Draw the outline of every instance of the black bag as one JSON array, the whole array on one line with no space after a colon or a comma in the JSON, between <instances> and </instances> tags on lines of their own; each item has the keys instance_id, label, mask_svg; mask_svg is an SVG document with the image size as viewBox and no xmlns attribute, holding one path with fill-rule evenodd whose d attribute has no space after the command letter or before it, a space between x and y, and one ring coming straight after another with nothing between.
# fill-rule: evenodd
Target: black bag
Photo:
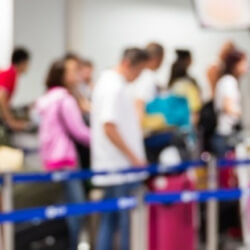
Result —
<instances>
[{"instance_id":1,"label":"black bag","mask_svg":"<svg viewBox=\"0 0 250 250\"><path fill-rule=\"evenodd\" d=\"M69 246L68 230L65 219L58 219L56 220L36 222L28 222L20 223L15 226L15 250L68 250Z\"/></svg>"},{"instance_id":2,"label":"black bag","mask_svg":"<svg viewBox=\"0 0 250 250\"><path fill-rule=\"evenodd\" d=\"M159 157L162 151L167 148L173 146L177 149L180 155L182 160L185 161L190 160L190 156L191 154L186 143L186 136L176 130L174 131L157 133L145 139L145 143L147 159L150 163L159 163Z\"/></svg>"},{"instance_id":3,"label":"black bag","mask_svg":"<svg viewBox=\"0 0 250 250\"><path fill-rule=\"evenodd\" d=\"M215 133L217 125L217 114L214 107L214 102L212 101L208 101L203 107L200 114L199 129L201 133L202 149L204 151L212 152L212 143L211 145L212 138Z\"/></svg>"}]
</instances>

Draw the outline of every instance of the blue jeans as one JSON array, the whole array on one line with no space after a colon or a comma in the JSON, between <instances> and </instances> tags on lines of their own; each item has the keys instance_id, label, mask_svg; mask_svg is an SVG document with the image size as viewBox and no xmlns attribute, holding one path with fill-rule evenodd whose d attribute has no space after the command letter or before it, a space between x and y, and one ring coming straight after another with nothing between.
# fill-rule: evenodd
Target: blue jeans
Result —
<instances>
[{"instance_id":1,"label":"blue jeans","mask_svg":"<svg viewBox=\"0 0 250 250\"><path fill-rule=\"evenodd\" d=\"M83 187L81 182L77 180L72 180L74 181L69 181L64 183L65 195L66 201L70 203L82 203L84 200L84 196ZM81 229L82 223L82 218L80 217L76 217L72 216L67 218L67 223L69 231L70 249L71 250L77 250L79 234Z\"/></svg>"},{"instance_id":2,"label":"blue jeans","mask_svg":"<svg viewBox=\"0 0 250 250\"><path fill-rule=\"evenodd\" d=\"M117 212L111 212L103 213L101 217L101 221L99 231L97 242L96 250L110 250L114 249L114 239L117 232L119 232L120 236L120 248L118 249L125 250L130 250L130 211L119 211ZM105 189L105 195L104 199L110 199L115 198L126 197L130 196L135 186L132 185L125 184L120 186L115 186L109 187Z\"/></svg>"},{"instance_id":3,"label":"blue jeans","mask_svg":"<svg viewBox=\"0 0 250 250\"><path fill-rule=\"evenodd\" d=\"M225 136L217 134L215 135L214 136L212 140L213 149L217 157L223 158L228 151L229 150L231 149L228 144L228 136Z\"/></svg>"}]
</instances>

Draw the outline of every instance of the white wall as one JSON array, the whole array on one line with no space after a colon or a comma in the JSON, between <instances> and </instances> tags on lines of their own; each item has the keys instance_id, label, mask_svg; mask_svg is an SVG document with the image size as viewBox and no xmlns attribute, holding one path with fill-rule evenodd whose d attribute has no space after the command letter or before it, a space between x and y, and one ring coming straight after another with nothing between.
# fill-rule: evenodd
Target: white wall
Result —
<instances>
[{"instance_id":1,"label":"white wall","mask_svg":"<svg viewBox=\"0 0 250 250\"><path fill-rule=\"evenodd\" d=\"M71 49L93 60L97 67L97 77L103 69L113 66L119 59L122 50L128 46L143 46L152 41L158 41L164 45L167 51L167 57L159 73L159 78L163 84L167 81L168 71L173 58L173 52L176 47L190 48L194 54L193 73L205 90L205 96L209 96L209 91L205 88L206 84L205 73L208 64L214 60L220 47L225 40L232 39L246 51L250 51L250 36L248 32L215 32L202 29L197 22L192 7L191 0L75 0L68 12L68 26L64 26L65 22L64 13L65 3L70 4L73 0L15 0L15 45L24 45L31 49L33 56L32 65L29 74L23 78L15 102L17 104L30 102L43 92L43 84L47 69L53 59L63 54L65 46L65 34L71 35L66 40ZM249 91L249 87L244 85L245 93ZM248 100L244 106L248 107ZM250 124L250 112L249 114L249 126Z\"/></svg>"},{"instance_id":2,"label":"white wall","mask_svg":"<svg viewBox=\"0 0 250 250\"><path fill-rule=\"evenodd\" d=\"M180 47L188 48L192 50L194 54L194 59L193 72L202 86L206 86L205 72L207 65L214 60L219 49L224 41L228 39L232 39L241 47L246 50L250 50L250 35L246 32L222 33L204 30L198 24L193 11L191 1L187 0L88 0L84 0L84 6L82 13L82 29L78 36L82 46L75 49L88 57L93 59L97 66L97 75L102 69L114 65L118 60L121 52L125 47L133 45L143 46L151 41L158 41L164 45L167 51L167 57L159 73L160 80L164 83L167 81L167 75L170 64L173 59L173 52L175 48ZM205 90L205 94L209 93Z\"/></svg>"},{"instance_id":3,"label":"white wall","mask_svg":"<svg viewBox=\"0 0 250 250\"><path fill-rule=\"evenodd\" d=\"M32 60L30 70L26 76L22 77L14 103L16 104L21 104L28 103L34 100L44 92L44 81L49 66L54 59L60 56L64 53L64 44L65 40L64 27L64 0L15 0L15 22L14 41L15 45L24 46L30 50L32 54Z\"/></svg>"},{"instance_id":4,"label":"white wall","mask_svg":"<svg viewBox=\"0 0 250 250\"><path fill-rule=\"evenodd\" d=\"M8 66L9 62L9 54L11 53L13 45L13 0L1 0L0 3L0 8L1 12L0 17L0 55L0 68L5 68Z\"/></svg>"}]
</instances>

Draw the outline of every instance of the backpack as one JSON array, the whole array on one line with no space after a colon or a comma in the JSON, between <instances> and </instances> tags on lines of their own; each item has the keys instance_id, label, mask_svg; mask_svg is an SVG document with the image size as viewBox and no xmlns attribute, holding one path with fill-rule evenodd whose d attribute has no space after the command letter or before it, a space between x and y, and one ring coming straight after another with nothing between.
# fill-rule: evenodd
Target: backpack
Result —
<instances>
[{"instance_id":1,"label":"backpack","mask_svg":"<svg viewBox=\"0 0 250 250\"><path fill-rule=\"evenodd\" d=\"M200 132L201 130L202 149L204 151L212 152L212 147L211 142L212 138L215 133L217 125L217 114L214 107L214 101L210 101L203 105L200 115L199 128Z\"/></svg>"},{"instance_id":2,"label":"backpack","mask_svg":"<svg viewBox=\"0 0 250 250\"><path fill-rule=\"evenodd\" d=\"M179 96L171 94L170 95L162 96L156 98L151 102L147 104L146 109L147 114L160 114L164 117L166 122L169 126L181 128L187 128L189 129L191 125L190 116L190 111L188 102L186 98Z\"/></svg>"}]
</instances>

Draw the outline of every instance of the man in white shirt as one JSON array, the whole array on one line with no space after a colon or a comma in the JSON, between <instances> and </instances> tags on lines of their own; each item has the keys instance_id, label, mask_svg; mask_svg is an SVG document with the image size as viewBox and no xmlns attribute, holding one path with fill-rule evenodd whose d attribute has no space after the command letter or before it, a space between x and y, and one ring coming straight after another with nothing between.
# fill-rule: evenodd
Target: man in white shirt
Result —
<instances>
[{"instance_id":1,"label":"man in white shirt","mask_svg":"<svg viewBox=\"0 0 250 250\"><path fill-rule=\"evenodd\" d=\"M147 52L143 50L135 48L125 50L121 63L114 69L105 71L97 83L93 93L91 121L92 127L92 162L93 170L98 171L114 171L126 169L133 166L140 167L146 166L146 160L143 142L143 136L133 100L127 92L127 85L138 77L145 66L145 63L148 58ZM113 213L106 213L102 215L99 235L97 243L97 250L108 250L112 249L113 240L117 229L121 232L121 250L130 250L130 236L129 229L130 227L128 211ZM105 186L105 199L109 199L130 196L131 187L126 183L137 180L135 175L123 175L113 174L110 176L101 176L93 178L94 184L101 186Z\"/></svg>"},{"instance_id":2,"label":"man in white shirt","mask_svg":"<svg viewBox=\"0 0 250 250\"><path fill-rule=\"evenodd\" d=\"M141 121L142 120L145 112L145 105L151 101L157 96L158 88L158 81L156 76L156 72L160 67L162 63L164 56L164 50L163 46L157 43L151 43L149 44L148 44L145 50L146 50L149 56L149 58L146 64L145 68L140 76L136 81L134 85L129 87L130 94L135 98L137 110Z\"/></svg>"}]
</instances>

